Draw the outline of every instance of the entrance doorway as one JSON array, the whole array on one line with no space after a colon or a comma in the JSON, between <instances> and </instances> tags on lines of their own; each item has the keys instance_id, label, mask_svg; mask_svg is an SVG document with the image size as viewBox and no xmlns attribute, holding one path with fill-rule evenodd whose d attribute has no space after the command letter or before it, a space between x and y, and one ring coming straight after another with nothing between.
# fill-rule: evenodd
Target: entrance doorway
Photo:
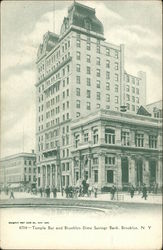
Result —
<instances>
[{"instance_id":1,"label":"entrance doorway","mask_svg":"<svg viewBox=\"0 0 163 250\"><path fill-rule=\"evenodd\" d=\"M137 182L138 186L142 185L143 183L143 163L141 159L137 160L136 166L137 170Z\"/></svg>"},{"instance_id":2,"label":"entrance doorway","mask_svg":"<svg viewBox=\"0 0 163 250\"><path fill-rule=\"evenodd\" d=\"M128 184L129 180L129 172L128 163L128 159L129 158L125 157L121 159L122 174L122 185L125 186L123 185Z\"/></svg>"},{"instance_id":3,"label":"entrance doorway","mask_svg":"<svg viewBox=\"0 0 163 250\"><path fill-rule=\"evenodd\" d=\"M151 184L156 183L156 161L155 160L151 160L149 163L149 167L150 177L150 182Z\"/></svg>"}]
</instances>

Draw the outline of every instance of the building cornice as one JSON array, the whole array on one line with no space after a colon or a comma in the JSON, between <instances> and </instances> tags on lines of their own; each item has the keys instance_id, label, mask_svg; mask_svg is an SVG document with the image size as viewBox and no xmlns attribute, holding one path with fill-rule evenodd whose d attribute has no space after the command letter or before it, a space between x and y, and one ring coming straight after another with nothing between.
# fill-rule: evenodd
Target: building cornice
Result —
<instances>
[{"instance_id":1,"label":"building cornice","mask_svg":"<svg viewBox=\"0 0 163 250\"><path fill-rule=\"evenodd\" d=\"M0 159L0 163L1 162L9 160L14 159L21 157L36 157L36 154L34 153L22 153L24 152L12 155L7 156Z\"/></svg>"},{"instance_id":2,"label":"building cornice","mask_svg":"<svg viewBox=\"0 0 163 250\"><path fill-rule=\"evenodd\" d=\"M99 113L95 112L87 116L79 118L80 119L75 119L72 124L71 130L75 129L81 126L83 126L94 123L96 120L96 122L101 120L103 121L107 121L107 120L118 123L124 124L133 124L134 126L138 125L139 126L146 127L150 127L159 129L160 128L161 130L162 126L161 119L155 119L155 118L136 115L130 114L124 114L120 112L116 111L99 110L101 111L97 112Z\"/></svg>"}]
</instances>

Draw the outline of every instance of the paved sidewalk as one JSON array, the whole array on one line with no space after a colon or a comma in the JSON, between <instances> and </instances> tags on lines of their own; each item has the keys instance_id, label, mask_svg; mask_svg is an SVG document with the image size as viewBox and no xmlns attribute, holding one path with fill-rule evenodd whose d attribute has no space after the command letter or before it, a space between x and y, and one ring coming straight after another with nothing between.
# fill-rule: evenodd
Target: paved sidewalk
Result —
<instances>
[{"instance_id":1,"label":"paved sidewalk","mask_svg":"<svg viewBox=\"0 0 163 250\"><path fill-rule=\"evenodd\" d=\"M128 203L126 202L133 203L138 203L157 204L162 204L162 195L160 194L149 194L146 201L144 198L140 198L142 197L142 194L135 194L133 198L130 197L129 193L125 193L119 192L121 193L115 194L115 199L113 200L111 200L111 195L110 193L102 194L98 194L96 199L92 193L92 196L90 197L86 197L88 196L83 197L71 198L67 198L70 200L76 200L74 199L81 200L103 201L118 202L122 202ZM35 199L42 198L42 200L44 199L48 199L45 197L40 197L40 194L34 195L30 193L20 192L14 192L15 200L22 199L28 199L30 198ZM0 198L2 204L3 202L3 200L10 200L10 195L8 195L8 196L3 193L1 193ZM57 194L57 198L60 199L66 199L65 193L62 197L61 193L58 192ZM50 198L51 199L53 199L52 192Z\"/></svg>"}]
</instances>

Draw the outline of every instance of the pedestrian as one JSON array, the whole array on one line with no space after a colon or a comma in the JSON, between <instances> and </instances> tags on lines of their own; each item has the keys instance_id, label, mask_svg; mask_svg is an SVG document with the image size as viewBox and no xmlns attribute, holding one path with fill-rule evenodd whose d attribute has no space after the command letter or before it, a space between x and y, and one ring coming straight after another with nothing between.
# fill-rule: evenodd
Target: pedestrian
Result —
<instances>
[{"instance_id":1,"label":"pedestrian","mask_svg":"<svg viewBox=\"0 0 163 250\"><path fill-rule=\"evenodd\" d=\"M40 193L41 198L43 194L43 191L41 187L40 187L39 191Z\"/></svg>"},{"instance_id":2,"label":"pedestrian","mask_svg":"<svg viewBox=\"0 0 163 250\"><path fill-rule=\"evenodd\" d=\"M116 191L116 187L113 185L111 189L111 193L112 197L111 195L111 200L114 200L115 193Z\"/></svg>"},{"instance_id":3,"label":"pedestrian","mask_svg":"<svg viewBox=\"0 0 163 250\"><path fill-rule=\"evenodd\" d=\"M133 185L130 187L130 193L132 199L134 196L135 189Z\"/></svg>"},{"instance_id":4,"label":"pedestrian","mask_svg":"<svg viewBox=\"0 0 163 250\"><path fill-rule=\"evenodd\" d=\"M53 198L55 198L57 197L57 188L55 186L52 188Z\"/></svg>"},{"instance_id":5,"label":"pedestrian","mask_svg":"<svg viewBox=\"0 0 163 250\"><path fill-rule=\"evenodd\" d=\"M73 198L73 187L71 185L69 188L69 197L72 198Z\"/></svg>"},{"instance_id":6,"label":"pedestrian","mask_svg":"<svg viewBox=\"0 0 163 250\"><path fill-rule=\"evenodd\" d=\"M91 184L88 188L88 196L91 197L92 192L92 188Z\"/></svg>"},{"instance_id":7,"label":"pedestrian","mask_svg":"<svg viewBox=\"0 0 163 250\"><path fill-rule=\"evenodd\" d=\"M97 198L97 190L98 190L96 186L94 188L94 197Z\"/></svg>"},{"instance_id":8,"label":"pedestrian","mask_svg":"<svg viewBox=\"0 0 163 250\"><path fill-rule=\"evenodd\" d=\"M50 187L48 185L47 190L47 197L50 198Z\"/></svg>"},{"instance_id":9,"label":"pedestrian","mask_svg":"<svg viewBox=\"0 0 163 250\"><path fill-rule=\"evenodd\" d=\"M67 185L65 189L66 197L67 199L69 194L69 189Z\"/></svg>"},{"instance_id":10,"label":"pedestrian","mask_svg":"<svg viewBox=\"0 0 163 250\"><path fill-rule=\"evenodd\" d=\"M48 185L45 190L46 194L46 197L49 198L50 196L50 189Z\"/></svg>"},{"instance_id":11,"label":"pedestrian","mask_svg":"<svg viewBox=\"0 0 163 250\"><path fill-rule=\"evenodd\" d=\"M13 190L11 190L10 193L10 200L11 198L15 199Z\"/></svg>"},{"instance_id":12,"label":"pedestrian","mask_svg":"<svg viewBox=\"0 0 163 250\"><path fill-rule=\"evenodd\" d=\"M77 196L81 197L82 195L82 186L80 184L79 191L79 195Z\"/></svg>"},{"instance_id":13,"label":"pedestrian","mask_svg":"<svg viewBox=\"0 0 163 250\"><path fill-rule=\"evenodd\" d=\"M142 194L143 192L142 199L143 197L146 201L147 197L147 189L145 184L143 185Z\"/></svg>"}]
</instances>

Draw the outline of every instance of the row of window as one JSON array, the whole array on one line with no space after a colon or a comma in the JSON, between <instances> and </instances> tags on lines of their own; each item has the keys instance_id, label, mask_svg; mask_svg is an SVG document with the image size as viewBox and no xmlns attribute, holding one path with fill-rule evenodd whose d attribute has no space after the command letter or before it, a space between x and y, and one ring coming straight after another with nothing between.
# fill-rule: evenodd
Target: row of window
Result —
<instances>
[{"instance_id":1,"label":"row of window","mask_svg":"<svg viewBox=\"0 0 163 250\"><path fill-rule=\"evenodd\" d=\"M52 120L46 123L46 128L49 128L60 123L60 118L58 117L54 120ZM43 124L41 128L39 125L39 131L43 130Z\"/></svg>"},{"instance_id":2,"label":"row of window","mask_svg":"<svg viewBox=\"0 0 163 250\"><path fill-rule=\"evenodd\" d=\"M76 58L77 60L81 60L81 52L77 51L76 54ZM86 61L87 63L91 63L91 55L87 54L86 57ZM96 65L101 65L101 59L102 58L98 57L96 59ZM117 70L119 69L119 64L120 63L116 62L114 64L114 69ZM110 68L110 60L106 60L106 68Z\"/></svg>"},{"instance_id":3,"label":"row of window","mask_svg":"<svg viewBox=\"0 0 163 250\"><path fill-rule=\"evenodd\" d=\"M61 55L61 54L60 50L59 50L55 52L51 57L46 60L46 66L50 66L52 64L57 60L58 60ZM61 45L62 53L63 53L68 49L70 48L70 40L68 40L68 41Z\"/></svg>"},{"instance_id":4,"label":"row of window","mask_svg":"<svg viewBox=\"0 0 163 250\"><path fill-rule=\"evenodd\" d=\"M60 60L55 63L57 64L55 64L47 70L46 71L46 75L58 68L61 64L69 58L70 58L70 52L69 52L64 56L62 57L62 61L60 61ZM56 80L60 77L60 73L57 73L56 76ZM44 78L44 73L42 78L41 76L37 79L40 80ZM55 76L54 77L55 79Z\"/></svg>"},{"instance_id":5,"label":"row of window","mask_svg":"<svg viewBox=\"0 0 163 250\"><path fill-rule=\"evenodd\" d=\"M46 124L46 128L50 128L48 127L53 126L60 123L60 118L58 117L54 120L48 121ZM70 114L68 113L62 115L62 120L63 122L70 119ZM51 117L55 115L53 113Z\"/></svg>"},{"instance_id":6,"label":"row of window","mask_svg":"<svg viewBox=\"0 0 163 250\"><path fill-rule=\"evenodd\" d=\"M132 96L132 100L131 98L132 102L135 102L136 100L136 103L139 103L139 97L134 98L136 97L134 96ZM130 101L130 95L127 94L126 96L126 100L129 101Z\"/></svg>"},{"instance_id":7,"label":"row of window","mask_svg":"<svg viewBox=\"0 0 163 250\"><path fill-rule=\"evenodd\" d=\"M55 98L53 98L47 102L46 105L47 109L54 105L55 105ZM69 101L67 101L63 103L62 106L63 111L67 108L68 110L69 106ZM56 105L59 101L59 96L60 95L56 96ZM49 113L51 112L51 116L54 111L54 109L51 110L46 113L50 112ZM59 110L57 111L56 109L56 113L59 113ZM59 109L59 107L59 106L55 108L58 108Z\"/></svg>"},{"instance_id":8,"label":"row of window","mask_svg":"<svg viewBox=\"0 0 163 250\"><path fill-rule=\"evenodd\" d=\"M96 80L96 86L97 88L101 88L101 81L100 80ZM90 78L86 78L86 80L87 86L91 86L91 79ZM80 78L80 76L76 76L76 83L79 84L81 83ZM110 82L106 82L106 90L110 90ZM119 85L117 84L115 84L115 85L114 89L115 87L115 92L118 92L119 90Z\"/></svg>"},{"instance_id":9,"label":"row of window","mask_svg":"<svg viewBox=\"0 0 163 250\"><path fill-rule=\"evenodd\" d=\"M56 93L60 90L60 85L58 81L56 84L52 86L48 89L46 90L45 95L46 93L46 98L47 98Z\"/></svg>"},{"instance_id":10,"label":"row of window","mask_svg":"<svg viewBox=\"0 0 163 250\"><path fill-rule=\"evenodd\" d=\"M86 68L86 72L89 76L91 73L91 68L92 67L88 66ZM81 65L79 64L76 65L76 70L78 73L81 72ZM100 69L96 69L96 76L99 77L101 76L101 70ZM110 78L110 72L108 71L106 71L106 79L109 80ZM117 74L115 74L115 78L114 79L115 81L119 81L119 75Z\"/></svg>"},{"instance_id":11,"label":"row of window","mask_svg":"<svg viewBox=\"0 0 163 250\"><path fill-rule=\"evenodd\" d=\"M81 108L81 102L80 100L76 100L76 108L79 109ZM86 108L87 110L91 110L91 102L86 102ZM96 100L101 100L101 94L102 93L98 92L96 94ZM91 96L91 91L89 90L87 90L86 95L87 98L90 98ZM106 102L110 102L110 95L108 94L106 94ZM115 103L118 104L119 102L119 97L117 96L115 96ZM78 89L77 95L79 96L80 92Z\"/></svg>"},{"instance_id":12,"label":"row of window","mask_svg":"<svg viewBox=\"0 0 163 250\"><path fill-rule=\"evenodd\" d=\"M46 140L59 136L59 130L57 129L54 130L47 133L45 133L45 140Z\"/></svg>"},{"instance_id":13,"label":"row of window","mask_svg":"<svg viewBox=\"0 0 163 250\"><path fill-rule=\"evenodd\" d=\"M24 178L24 182L28 182L29 180L29 182L34 181L36 180L36 176L33 176L33 180L31 176L31 175L26 176L25 174Z\"/></svg>"},{"instance_id":14,"label":"row of window","mask_svg":"<svg viewBox=\"0 0 163 250\"><path fill-rule=\"evenodd\" d=\"M108 144L116 144L116 138L115 131L114 129L106 128L105 131L105 143ZM131 139L130 132L122 131L121 131L121 142L123 146L130 146L131 144ZM144 133L135 133L135 146L138 147L144 147ZM155 135L149 135L148 138L149 148L157 148L157 136ZM98 129L97 129L93 131L93 144L97 144L99 142ZM78 148L80 140L80 135L78 134L74 136L75 143L75 147ZM89 136L88 132L85 132L84 135L83 140L84 138L84 142L88 142L89 140Z\"/></svg>"},{"instance_id":15,"label":"row of window","mask_svg":"<svg viewBox=\"0 0 163 250\"><path fill-rule=\"evenodd\" d=\"M132 93L134 94L136 94L134 93L139 94L139 87L138 89L137 87L135 92L135 87L132 87ZM126 85L126 92L130 92L130 86L128 85ZM129 96L128 93L127 95Z\"/></svg>"},{"instance_id":16,"label":"row of window","mask_svg":"<svg viewBox=\"0 0 163 250\"><path fill-rule=\"evenodd\" d=\"M24 173L28 173L26 172L31 173L33 173L31 172L36 173L36 168L30 168L32 167L26 168L25 166L24 171ZM33 171L32 172L32 170L33 170Z\"/></svg>"},{"instance_id":17,"label":"row of window","mask_svg":"<svg viewBox=\"0 0 163 250\"><path fill-rule=\"evenodd\" d=\"M88 78L87 76L86 80L87 86L91 86L91 78ZM100 80L96 80L96 84L97 88L100 88L101 86L101 81ZM80 76L76 76L76 83L79 84L81 83L81 79ZM106 90L110 90L110 83L108 82L106 82ZM118 86L116 83L115 88L118 88Z\"/></svg>"},{"instance_id":18,"label":"row of window","mask_svg":"<svg viewBox=\"0 0 163 250\"><path fill-rule=\"evenodd\" d=\"M24 165L35 165L37 163L35 161L29 160L25 160L24 163Z\"/></svg>"},{"instance_id":19,"label":"row of window","mask_svg":"<svg viewBox=\"0 0 163 250\"><path fill-rule=\"evenodd\" d=\"M114 51L114 57L118 59L119 58L119 54L118 50L107 48L106 49L106 56L110 56L111 54L113 55L112 51L113 53ZM86 47L87 50L91 50L91 37L89 36L87 36ZM77 34L76 41L76 45L79 49L81 46L81 38L80 34ZM100 41L101 40L97 39L96 48L96 52L99 53L100 53L101 50Z\"/></svg>"},{"instance_id":20,"label":"row of window","mask_svg":"<svg viewBox=\"0 0 163 250\"><path fill-rule=\"evenodd\" d=\"M139 85L139 79L129 75L125 74L125 78L126 82L132 82L130 83L135 84L135 82L138 87Z\"/></svg>"}]
</instances>

